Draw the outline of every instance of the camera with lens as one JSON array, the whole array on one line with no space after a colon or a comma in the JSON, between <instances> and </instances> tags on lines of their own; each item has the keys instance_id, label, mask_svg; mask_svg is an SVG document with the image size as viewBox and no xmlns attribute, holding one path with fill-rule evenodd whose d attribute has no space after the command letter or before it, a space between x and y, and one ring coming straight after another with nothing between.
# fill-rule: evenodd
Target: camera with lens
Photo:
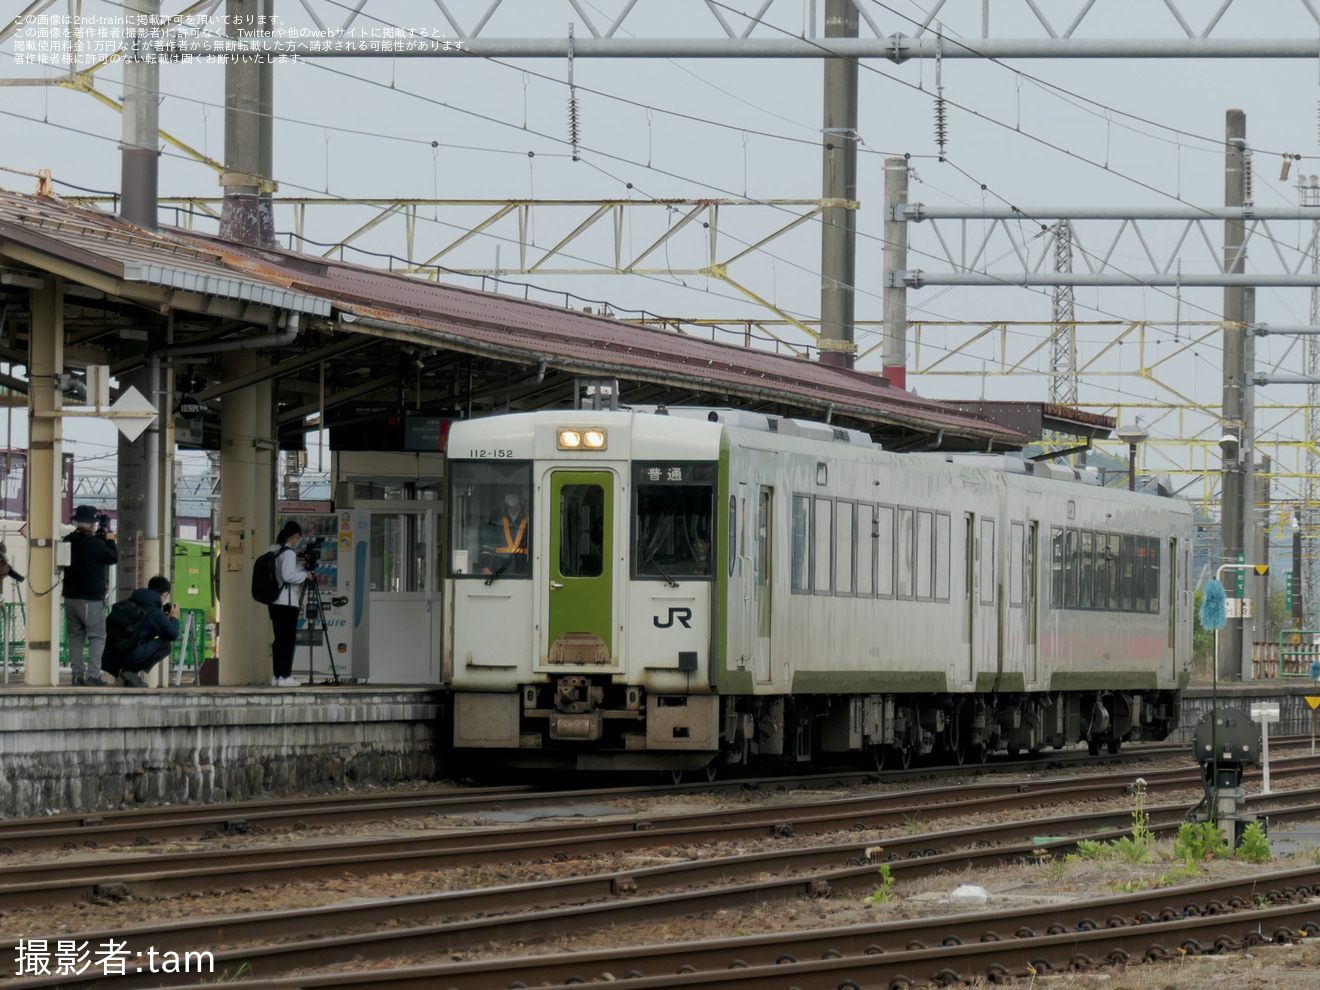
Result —
<instances>
[{"instance_id":1,"label":"camera with lens","mask_svg":"<svg viewBox=\"0 0 1320 990\"><path fill-rule=\"evenodd\" d=\"M107 536L111 516L107 513L99 513L96 518L97 525L95 531L95 536L102 538Z\"/></svg>"},{"instance_id":2,"label":"camera with lens","mask_svg":"<svg viewBox=\"0 0 1320 990\"><path fill-rule=\"evenodd\" d=\"M299 552L299 556L303 559L304 567L309 571L315 570L319 564L321 558L324 537L316 537L303 546Z\"/></svg>"}]
</instances>

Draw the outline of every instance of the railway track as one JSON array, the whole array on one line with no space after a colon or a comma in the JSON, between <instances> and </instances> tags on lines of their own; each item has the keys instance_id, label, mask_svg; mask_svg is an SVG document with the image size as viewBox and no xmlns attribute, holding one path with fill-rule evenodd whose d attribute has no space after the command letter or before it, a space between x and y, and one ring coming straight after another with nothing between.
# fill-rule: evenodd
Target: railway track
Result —
<instances>
[{"instance_id":1,"label":"railway track","mask_svg":"<svg viewBox=\"0 0 1320 990\"><path fill-rule=\"evenodd\" d=\"M705 842L759 839L769 834L804 835L853 830L871 832L909 824L918 818L927 823L980 811L1002 812L1092 802L1127 795L1133 782L1130 771L1089 777L1025 782L986 783L909 792L899 797L888 793L791 805L758 805L633 820L559 824L497 830L485 829L251 849L209 851L200 866L195 852L142 855L111 855L0 867L0 910L84 901L107 894L171 896L198 890L230 890L291 882L331 879L352 871L355 876L517 862L549 857L567 859L689 842L697 835ZM1146 771L1146 791L1153 795L1199 786L1200 774L1195 770ZM1273 774L1281 780L1320 772L1320 758L1305 756L1276 761ZM1116 812L1110 825L1121 824L1129 812Z\"/></svg>"},{"instance_id":2,"label":"railway track","mask_svg":"<svg viewBox=\"0 0 1320 990\"><path fill-rule=\"evenodd\" d=\"M799 897L859 896L876 888L876 861L888 857L892 874L906 878L987 868L1049 852L1068 851L1082 838L1116 838L1130 822L1130 811L1108 811L886 839L882 850L873 839L706 859L591 876L296 911L204 918L80 934L76 938L92 942L111 936L166 952L255 940L293 939L283 944L230 949L216 953L217 964L233 970L246 963L257 976L312 966L340 965L356 959L381 960L422 952L554 935L586 927L609 927ZM1185 805L1150 808L1151 828L1158 833L1175 830L1182 821ZM1320 794L1299 792L1288 797L1312 801L1273 812L1274 818L1312 817L1320 812ZM136 974L108 981L106 985L130 987L160 985L161 974ZM413 926L327 938L308 938L315 934L386 924ZM1049 835L1068 835L1041 845L1031 840L1047 824ZM14 984L35 987L74 986L57 980ZM14 943L0 943L0 958L13 958ZM454 917L470 920L434 923L430 919ZM1309 868L1298 876L1315 878L1317 868Z\"/></svg>"},{"instance_id":3,"label":"railway track","mask_svg":"<svg viewBox=\"0 0 1320 990\"><path fill-rule=\"evenodd\" d=\"M215 806L181 806L19 819L0 819L0 855L29 850L91 848L204 838L399 817L469 814L497 806L504 809L542 805L557 800L578 802L615 800L668 793L736 791L746 787L815 787L825 780L851 786L881 780L895 783L965 776L970 772L998 774L1079 767L1187 756L1187 746L1158 743L1129 745L1117 756L1091 757L1082 749L1062 750L1028 761L995 758L980 767L935 766L884 772L837 768L809 774L739 777L690 784L587 788L546 791L527 786L445 789L403 796L393 793L237 802ZM1281 737L1271 741L1280 756L1285 746L1308 741L1302 737Z\"/></svg>"},{"instance_id":4,"label":"railway track","mask_svg":"<svg viewBox=\"0 0 1320 990\"><path fill-rule=\"evenodd\" d=\"M484 990L489 987L608 982L631 988L719 984L739 987L836 986L886 987L1037 975L1054 971L1092 969L1104 962L1156 961L1320 934L1320 907L1313 900L1320 869L1307 868L1267 873L1246 880L1222 881L1099 899L1083 904L957 914L940 917L688 942L373 970L303 975L296 978L245 980L248 990L361 987L401 990L442 987L458 990ZM1262 910L1256 905L1263 892L1271 907Z\"/></svg>"}]
</instances>

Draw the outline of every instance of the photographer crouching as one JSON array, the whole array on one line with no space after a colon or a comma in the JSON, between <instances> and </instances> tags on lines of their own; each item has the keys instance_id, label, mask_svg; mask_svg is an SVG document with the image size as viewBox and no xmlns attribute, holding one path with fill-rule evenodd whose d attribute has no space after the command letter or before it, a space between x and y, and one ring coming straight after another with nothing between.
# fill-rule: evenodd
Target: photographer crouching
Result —
<instances>
[{"instance_id":1,"label":"photographer crouching","mask_svg":"<svg viewBox=\"0 0 1320 990\"><path fill-rule=\"evenodd\" d=\"M300 586L316 566L316 560L308 558L306 567L300 564L296 550L302 538L301 526L295 521L287 521L277 535L276 543L271 545L266 552L275 554L276 574L281 585L277 597L268 606L274 634L272 650L272 687L299 687L299 683L292 675L299 604ZM304 554L308 556L313 551L319 552L319 541Z\"/></svg>"}]
</instances>

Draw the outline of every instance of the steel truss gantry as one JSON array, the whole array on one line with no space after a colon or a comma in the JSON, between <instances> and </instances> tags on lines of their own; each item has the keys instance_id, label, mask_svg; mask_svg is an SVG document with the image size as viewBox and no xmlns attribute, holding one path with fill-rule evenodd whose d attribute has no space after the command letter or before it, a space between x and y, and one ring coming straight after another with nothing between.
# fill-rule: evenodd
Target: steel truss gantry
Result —
<instances>
[{"instance_id":1,"label":"steel truss gantry","mask_svg":"<svg viewBox=\"0 0 1320 990\"><path fill-rule=\"evenodd\" d=\"M779 58L818 59L840 55L901 63L913 59L940 58L1316 58L1315 36L1320 14L1309 0L1290 0L1294 22L1284 26L1277 11L1266 26L1280 31L1275 38L1245 36L1229 14L1246 9L1248 0L1224 0L1203 19L1191 11L1190 0L1146 4L1153 37L1132 38L1130 17L1115 23L1117 4L1111 0L1080 0L1065 11L1031 0L997 3L993 20L989 4L953 4L940 0L910 16L865 0L853 0L863 35L854 39L824 38L817 3L810 4L805 17L800 2L757 0L748 11L717 0L617 0L587 4L576 0L556 5L540 0L538 13L556 35L530 36L526 10L504 0L440 0L403 11L398 1L346 4L338 0L299 0L303 13L319 35L338 39L340 43L326 50L313 39L295 39L282 46L276 37L248 47L302 57L413 57L594 58ZM204 18L215 13L223 0L204 0L183 6L173 15L168 47L172 55L207 55L230 49L206 30ZM0 41L33 15L52 7L56 0L35 0L0 32ZM1111 29L1115 37L1077 37L1084 24L1088 34ZM660 19L652 16L661 3L673 13ZM387 27L399 33L385 37L371 33Z\"/></svg>"}]
</instances>

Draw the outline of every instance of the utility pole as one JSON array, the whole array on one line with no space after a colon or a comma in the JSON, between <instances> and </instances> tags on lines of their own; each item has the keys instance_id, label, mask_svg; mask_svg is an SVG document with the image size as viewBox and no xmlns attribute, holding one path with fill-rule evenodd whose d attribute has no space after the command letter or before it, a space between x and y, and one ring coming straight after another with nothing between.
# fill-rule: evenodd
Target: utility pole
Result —
<instances>
[{"instance_id":1,"label":"utility pole","mask_svg":"<svg viewBox=\"0 0 1320 990\"><path fill-rule=\"evenodd\" d=\"M1220 442L1222 454L1221 564L1236 564L1244 551L1244 521L1243 504L1246 491L1244 468L1251 456L1245 431L1245 358L1246 292L1241 286L1225 286L1222 343L1223 364L1222 435ZM1244 111L1234 109L1227 112L1225 156L1225 207L1241 207L1245 200L1245 178L1246 124ZM1239 677L1242 670L1243 619L1229 617L1223 635L1219 636L1220 651L1216 661L1219 679L1229 680ZM1225 220L1225 274L1245 272L1245 222L1240 219ZM1242 597L1230 588L1229 597Z\"/></svg>"},{"instance_id":2,"label":"utility pole","mask_svg":"<svg viewBox=\"0 0 1320 990\"><path fill-rule=\"evenodd\" d=\"M883 262L886 274L907 269L908 222L896 216L896 211L907 202L909 184L908 163L905 158L885 158L884 170L885 192L885 208ZM883 291L883 376L895 387L906 389L907 323L906 286L899 282L887 279Z\"/></svg>"},{"instance_id":3,"label":"utility pole","mask_svg":"<svg viewBox=\"0 0 1320 990\"><path fill-rule=\"evenodd\" d=\"M857 198L858 61L854 58L828 58L824 63L823 152L823 198L827 204L822 211L822 226L820 364L851 369L856 349L854 339L856 248L856 215L851 206ZM825 38L857 38L859 34L859 14L852 0L825 0Z\"/></svg>"}]
</instances>

